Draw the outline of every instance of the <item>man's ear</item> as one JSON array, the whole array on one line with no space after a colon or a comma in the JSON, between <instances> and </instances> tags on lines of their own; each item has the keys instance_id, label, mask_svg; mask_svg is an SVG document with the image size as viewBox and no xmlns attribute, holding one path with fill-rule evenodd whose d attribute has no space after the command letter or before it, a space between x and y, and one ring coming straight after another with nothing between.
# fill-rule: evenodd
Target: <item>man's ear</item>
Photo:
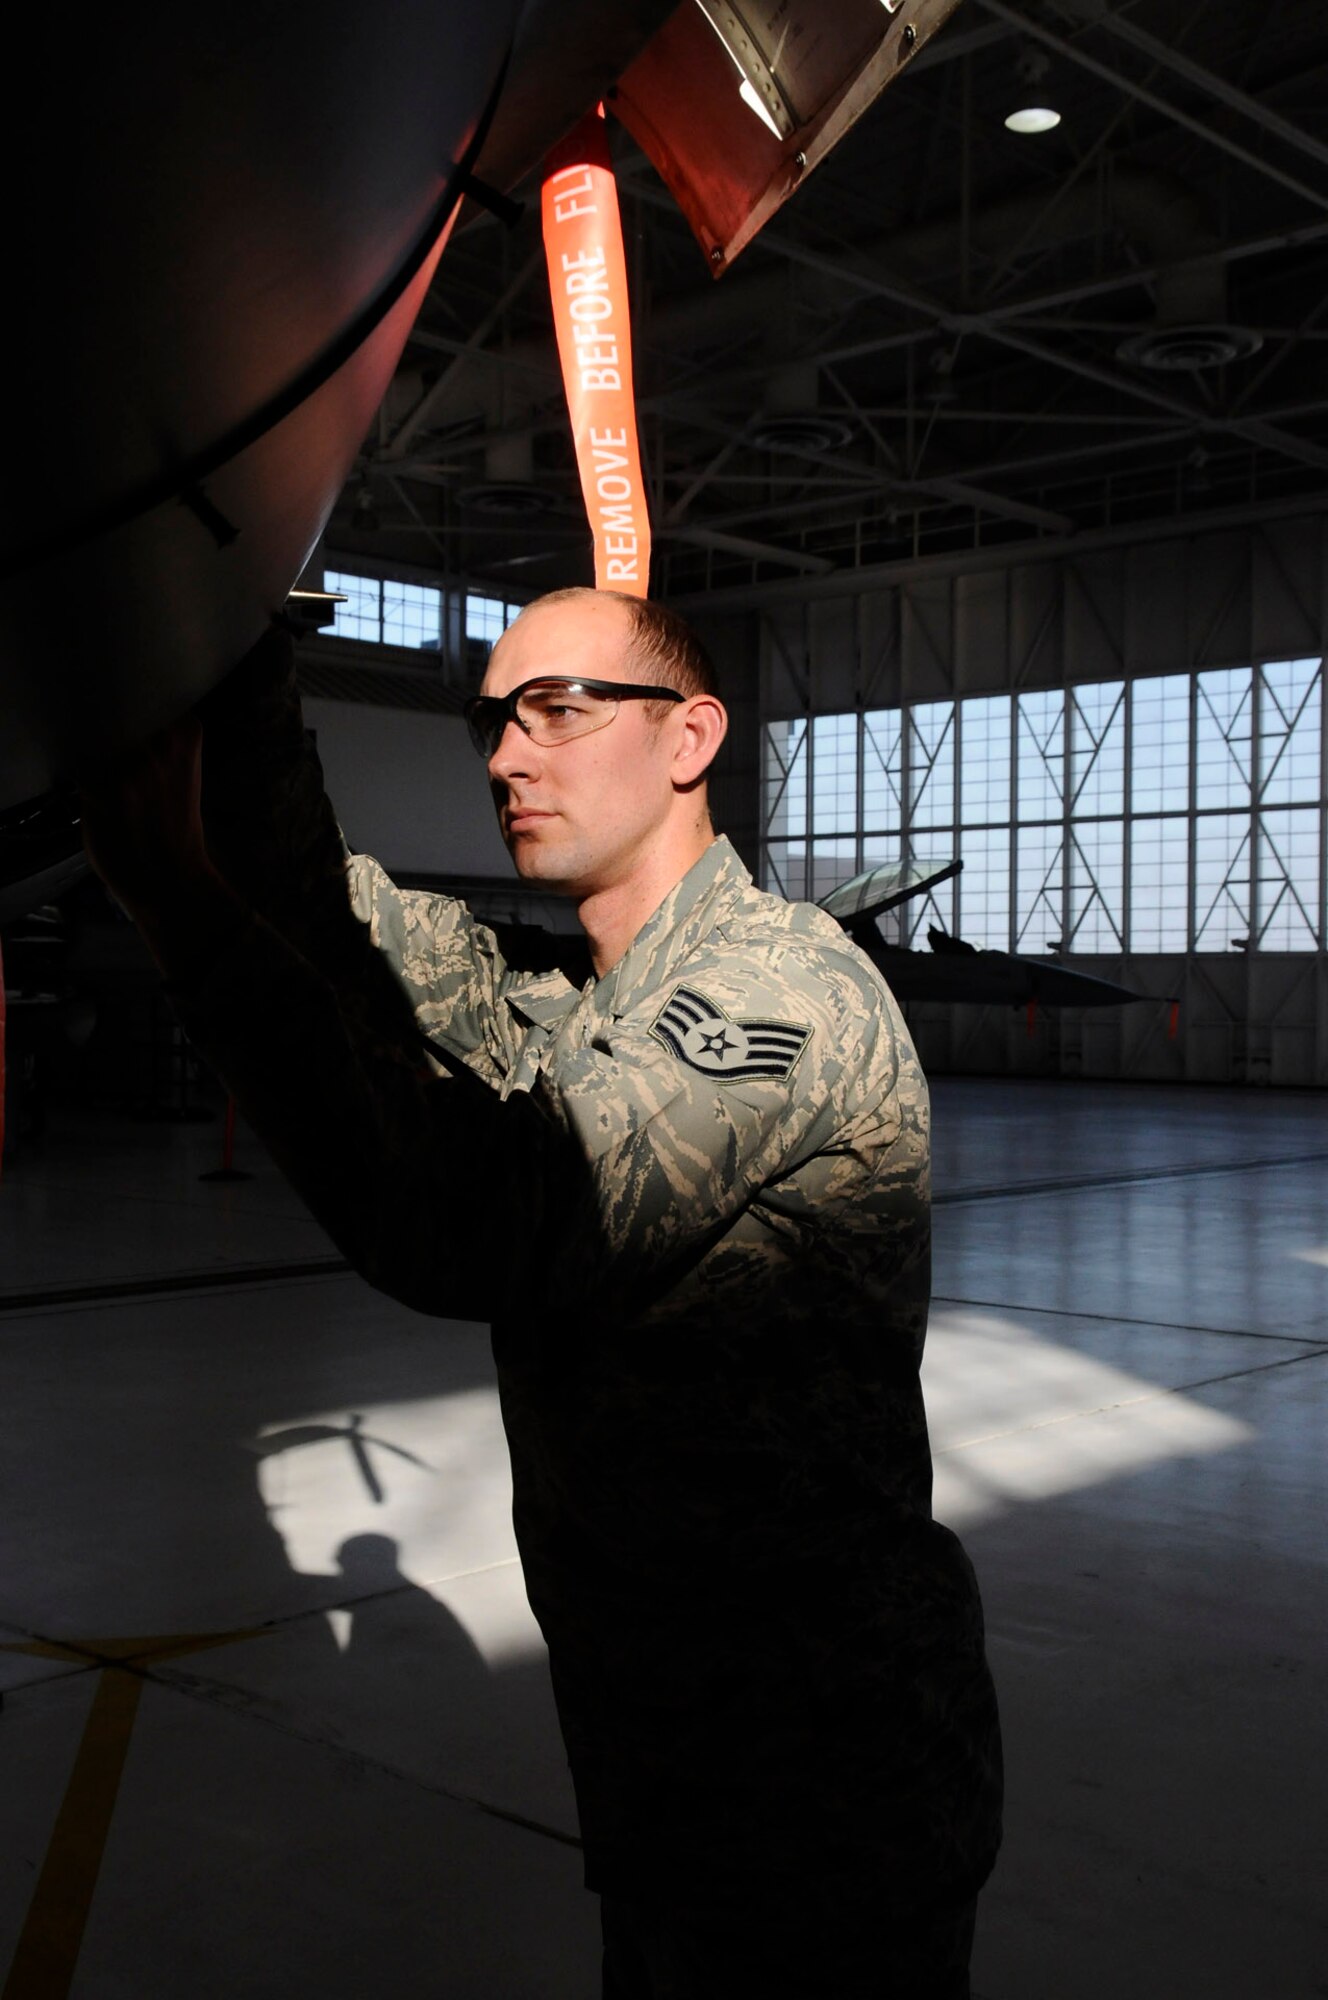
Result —
<instances>
[{"instance_id":1,"label":"man's ear","mask_svg":"<svg viewBox=\"0 0 1328 2000\"><path fill-rule=\"evenodd\" d=\"M683 710L673 761L673 782L681 788L692 785L706 773L727 733L728 717L723 704L711 695L700 695L690 699Z\"/></svg>"}]
</instances>

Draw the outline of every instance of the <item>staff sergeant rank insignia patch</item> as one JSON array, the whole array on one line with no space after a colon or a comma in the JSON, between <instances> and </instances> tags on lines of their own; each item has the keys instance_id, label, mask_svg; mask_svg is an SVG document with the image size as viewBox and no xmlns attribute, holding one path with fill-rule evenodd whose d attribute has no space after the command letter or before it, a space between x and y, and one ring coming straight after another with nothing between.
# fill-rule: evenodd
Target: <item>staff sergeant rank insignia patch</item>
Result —
<instances>
[{"instance_id":1,"label":"staff sergeant rank insignia patch","mask_svg":"<svg viewBox=\"0 0 1328 2000\"><path fill-rule=\"evenodd\" d=\"M786 1079L811 1037L811 1027L784 1022L731 1018L716 1004L694 990L679 986L659 1014L649 1031L675 1056L699 1072L730 1082L755 1078Z\"/></svg>"}]
</instances>

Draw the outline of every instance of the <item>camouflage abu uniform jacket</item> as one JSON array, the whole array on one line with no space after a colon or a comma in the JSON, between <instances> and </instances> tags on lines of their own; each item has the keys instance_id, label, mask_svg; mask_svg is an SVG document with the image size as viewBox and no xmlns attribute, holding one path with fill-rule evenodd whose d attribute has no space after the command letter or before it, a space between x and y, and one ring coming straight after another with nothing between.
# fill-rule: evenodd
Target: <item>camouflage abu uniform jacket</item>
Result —
<instances>
[{"instance_id":1,"label":"camouflage abu uniform jacket","mask_svg":"<svg viewBox=\"0 0 1328 2000\"><path fill-rule=\"evenodd\" d=\"M930 1287L927 1089L893 1000L870 963L823 912L757 892L727 841L718 839L664 901L620 962L598 982L531 958L449 898L397 889L372 859L346 856L302 731L283 639L274 635L211 701L204 797L212 852L256 910L200 989L178 996L185 1022L320 1220L370 1282L426 1311L491 1320L527 1591L545 1634L582 1823L590 1886L632 1896L649 1885L701 1905L744 1904L787 1894L971 1893L989 1870L999 1835L999 1745L975 1582L957 1540L930 1518L930 1458L918 1376Z\"/></svg>"}]
</instances>

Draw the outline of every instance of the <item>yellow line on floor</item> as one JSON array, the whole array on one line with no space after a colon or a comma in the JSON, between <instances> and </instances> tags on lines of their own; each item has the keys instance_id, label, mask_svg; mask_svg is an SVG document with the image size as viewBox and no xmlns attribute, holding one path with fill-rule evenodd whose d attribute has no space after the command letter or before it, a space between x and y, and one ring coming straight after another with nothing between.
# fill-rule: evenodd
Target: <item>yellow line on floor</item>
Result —
<instances>
[{"instance_id":1,"label":"yellow line on floor","mask_svg":"<svg viewBox=\"0 0 1328 2000\"><path fill-rule=\"evenodd\" d=\"M115 1667L102 1672L3 1994L3 2000L65 2000L71 1984L113 1814L143 1683L141 1676Z\"/></svg>"},{"instance_id":2,"label":"yellow line on floor","mask_svg":"<svg viewBox=\"0 0 1328 2000\"><path fill-rule=\"evenodd\" d=\"M261 1636L261 1629L220 1634L173 1635L64 1643L39 1641L5 1645L0 1650L86 1662L90 1655L101 1657L101 1674L26 1919L0 2000L67 2000L110 1829L144 1681L142 1673L105 1662L107 1653L143 1664Z\"/></svg>"}]
</instances>

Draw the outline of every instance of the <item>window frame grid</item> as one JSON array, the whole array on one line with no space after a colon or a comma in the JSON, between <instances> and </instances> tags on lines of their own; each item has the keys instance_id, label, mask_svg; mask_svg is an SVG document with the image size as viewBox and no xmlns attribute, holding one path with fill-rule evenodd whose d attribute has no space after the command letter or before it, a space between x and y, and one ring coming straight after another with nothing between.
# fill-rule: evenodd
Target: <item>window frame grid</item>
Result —
<instances>
[{"instance_id":1,"label":"window frame grid","mask_svg":"<svg viewBox=\"0 0 1328 2000\"><path fill-rule=\"evenodd\" d=\"M351 604L336 606L336 620L329 635L344 643L385 648L394 654L420 655L429 665L474 666L479 647L488 653L525 607L524 601L436 577L426 572L403 575L394 570L333 568L324 564L323 589L333 591L346 587ZM486 621L496 628L481 635L468 631L474 605L500 615ZM421 609L429 610L429 620L419 622L420 637L412 636L408 629ZM372 610L363 612L352 608L357 597L372 604ZM348 618L365 629L337 629ZM389 627L396 624L406 636L389 635Z\"/></svg>"},{"instance_id":2,"label":"window frame grid","mask_svg":"<svg viewBox=\"0 0 1328 2000\"><path fill-rule=\"evenodd\" d=\"M763 725L763 856L768 843L785 855L802 845L802 895L810 896L816 876L815 842L834 838L853 848L855 873L866 867L863 852L896 841L901 864L912 863L920 846L932 846L948 834L957 856L967 835L982 833L1006 836L1009 855L1006 895L1007 936L968 940L1017 951L1021 835L1046 843L1049 831L1059 835L1060 941L1071 948L1089 906L1074 921L1075 854L1091 875L1075 836L1080 828L1120 826L1121 871L1118 896L1111 902L1094 879L1094 892L1107 926L1122 940L1115 948L1065 956L1121 958L1146 949L1150 955L1222 950L1211 937L1198 944L1199 930L1208 931L1226 898L1234 920L1239 908L1234 886L1241 853L1248 857L1248 952L1255 953L1289 893L1309 922L1307 900L1298 892L1293 865L1282 861L1265 819L1288 810L1315 810L1319 826L1318 894L1311 899L1317 928L1314 944L1291 949L1297 956L1328 949L1328 670L1318 658L1290 716L1266 675L1284 662L1254 663L1248 689L1224 728L1223 737L1241 720L1246 701L1250 708L1248 803L1199 805L1201 700L1217 722L1197 668L1188 674L1185 806L1136 806L1134 802L1135 690L1173 674L1124 677L1085 768L1085 784L1118 714L1122 749L1119 810L1086 814L1074 810L1083 787L1074 785L1075 719L1092 735L1078 704L1079 688L1116 688L1116 679L1062 688L1061 728L1047 732L1047 745L1027 730L1045 760L1052 735L1060 735L1059 778L1048 762L1047 782L1060 788L1060 814L1025 819L1020 816L1020 696L1024 691L954 697L950 717L937 734L937 752L949 737L953 741L952 817L948 826L914 823L914 768L922 738L912 721L912 709L937 707L936 700L767 720ZM1186 829L1185 943L1139 947L1133 941L1136 929L1164 934L1169 905L1136 905L1134 827L1183 822ZM1009 807L1003 817L968 820L965 811L965 709L968 702L1005 700L1008 704ZM856 825L833 834L818 832L815 736L818 722L831 723L842 745L848 718L854 716ZM774 813L788 786L779 787L775 808L764 799L764 789L775 775L770 761L776 733L802 724L803 734L788 770L800 754L805 760L804 826L774 829ZM898 733L898 827L866 822L868 755L878 755L879 724L868 735L867 716L879 717ZM1300 718L1318 694L1319 763L1316 795L1297 791L1265 803ZM1221 884L1198 879L1203 822L1243 819L1244 832ZM1275 704L1283 745L1268 772L1260 774L1265 703ZM923 926L925 906L911 915L907 905L900 911L902 942L910 942ZM954 885L957 934L965 937L964 875ZM842 761L836 761L833 780L837 800L845 789ZM1265 856L1276 855L1282 876L1267 874ZM982 749L991 750L992 719L985 718ZM985 804L990 777L984 775L979 788ZM990 754L983 754L982 772L990 773Z\"/></svg>"}]
</instances>

